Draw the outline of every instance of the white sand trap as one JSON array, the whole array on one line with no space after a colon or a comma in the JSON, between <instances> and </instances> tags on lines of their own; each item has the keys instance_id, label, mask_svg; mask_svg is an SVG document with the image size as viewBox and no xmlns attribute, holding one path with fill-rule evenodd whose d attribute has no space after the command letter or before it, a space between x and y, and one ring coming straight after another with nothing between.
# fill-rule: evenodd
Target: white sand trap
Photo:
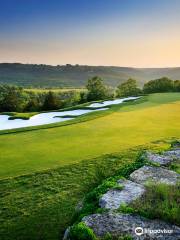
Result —
<instances>
[{"instance_id":1,"label":"white sand trap","mask_svg":"<svg viewBox=\"0 0 180 240\"><path fill-rule=\"evenodd\" d=\"M99 108L101 109L95 109L97 110L89 109L82 109L66 111L58 112L50 112L42 113L32 116L30 119L26 120L22 119L18 119L10 120L8 115L0 115L0 130L6 130L20 128L28 127L32 126L36 126L54 123L61 122L69 120L74 119L73 116L78 116L89 113L102 110L106 110L109 108L102 108L109 105L118 104L128 100L134 100L140 98L138 97L129 97L127 98L117 99L109 101L105 101L101 103L93 103L86 107ZM65 118L62 117L65 116L69 116Z\"/></svg>"},{"instance_id":2,"label":"white sand trap","mask_svg":"<svg viewBox=\"0 0 180 240\"><path fill-rule=\"evenodd\" d=\"M61 122L73 119L73 116L78 116L92 112L98 111L101 110L106 110L109 108L101 108L103 109L93 110L82 110L84 109L75 110L60 112L52 112L42 113L32 116L30 119L26 120L22 119L18 119L10 120L8 115L0 115L0 130L5 130L19 128L42 125L54 123ZM61 118L64 116L69 116L66 118Z\"/></svg>"},{"instance_id":3,"label":"white sand trap","mask_svg":"<svg viewBox=\"0 0 180 240\"><path fill-rule=\"evenodd\" d=\"M128 98L124 98L112 100L96 103L94 103L88 106L88 107L97 108L106 107L106 106L119 104L129 100L135 100L141 97L126 97Z\"/></svg>"}]
</instances>

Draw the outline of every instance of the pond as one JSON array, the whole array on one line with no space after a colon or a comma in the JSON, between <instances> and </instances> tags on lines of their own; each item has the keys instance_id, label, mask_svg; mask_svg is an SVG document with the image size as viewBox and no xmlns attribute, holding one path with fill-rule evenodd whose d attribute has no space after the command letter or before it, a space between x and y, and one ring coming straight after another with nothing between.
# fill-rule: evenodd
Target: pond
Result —
<instances>
[{"instance_id":1,"label":"pond","mask_svg":"<svg viewBox=\"0 0 180 240\"><path fill-rule=\"evenodd\" d=\"M91 109L82 109L65 111L57 112L47 112L38 114L31 117L27 120L21 119L15 119L13 120L9 119L10 115L0 115L0 130L5 130L19 128L42 125L54 123L66 121L73 119L74 119L75 116L78 116L86 114L97 111L103 111L109 109L103 107L109 106L115 104L119 104L125 101L138 99L137 98L139 97L130 97L128 98L118 99L106 101L99 103L94 103L87 106L88 107L93 108ZM92 109L94 108L99 108L97 109Z\"/></svg>"}]
</instances>

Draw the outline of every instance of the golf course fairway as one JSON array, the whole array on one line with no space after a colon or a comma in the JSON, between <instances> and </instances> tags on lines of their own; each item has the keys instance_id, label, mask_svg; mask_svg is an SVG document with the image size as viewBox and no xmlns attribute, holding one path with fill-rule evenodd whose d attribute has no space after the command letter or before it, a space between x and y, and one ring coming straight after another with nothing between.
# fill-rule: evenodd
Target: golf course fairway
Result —
<instances>
[{"instance_id":1,"label":"golf course fairway","mask_svg":"<svg viewBox=\"0 0 180 240\"><path fill-rule=\"evenodd\" d=\"M82 160L96 157L105 154L115 152L157 140L170 137L180 137L180 93L164 93L162 94L152 94L147 97L147 101L133 105L130 104L115 110L112 114L71 125L45 129L40 129L37 131L29 131L0 135L0 178L12 177L53 168L79 162Z\"/></svg>"}]
</instances>

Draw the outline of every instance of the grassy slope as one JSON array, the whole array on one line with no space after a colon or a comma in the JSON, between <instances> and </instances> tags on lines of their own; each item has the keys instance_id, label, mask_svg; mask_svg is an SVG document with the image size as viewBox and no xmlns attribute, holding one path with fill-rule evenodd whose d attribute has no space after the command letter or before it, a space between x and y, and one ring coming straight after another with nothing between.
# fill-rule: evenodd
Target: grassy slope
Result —
<instances>
[{"instance_id":1,"label":"grassy slope","mask_svg":"<svg viewBox=\"0 0 180 240\"><path fill-rule=\"evenodd\" d=\"M127 106L116 108L116 112L105 116L88 121L72 125L47 129L43 129L36 131L24 132L16 134L0 135L0 150L2 154L0 158L0 174L1 178L29 173L49 168L55 168L59 166L63 166L79 162L84 159L89 159L104 154L119 151L163 138L176 137L180 137L180 116L179 112L180 102L180 94L171 93L165 94L153 94L148 97L148 101L140 104Z\"/></svg>"},{"instance_id":2,"label":"grassy slope","mask_svg":"<svg viewBox=\"0 0 180 240\"><path fill-rule=\"evenodd\" d=\"M29 239L33 240L37 239L52 240L62 239L64 230L70 222L73 212L74 207L83 196L86 193L99 183L100 180L108 176L116 173L119 168L134 162L138 152L137 145L162 138L166 137L179 136L178 114L178 110L179 103L173 102L180 99L179 94L156 94L149 97L149 101L136 105L127 105L122 108L118 107L113 108L111 111L118 111L111 114L104 115L100 114L101 118L96 118L93 120L66 126L49 129L41 129L37 131L23 132L16 134L0 135L0 141L1 161L1 169L2 177L11 176L36 170L40 170L46 168L49 160L48 167L61 166L55 169L0 181L0 238L3 240L24 240ZM157 142L157 143L146 145L146 148L157 149L161 150L170 146L166 143ZM97 158L81 161L79 160L104 153L108 151L111 152L115 150L121 153L115 153ZM65 156L61 149L67 148L69 153L69 158L68 165L64 166L65 162L60 156ZM85 116L86 121L98 115ZM92 140L96 141L95 136L99 140L98 145L94 145ZM131 149L125 150L130 146L135 146L135 150ZM74 153L78 159L73 158ZM75 132L80 135L74 136ZM89 151L87 155L85 151Z\"/></svg>"},{"instance_id":3,"label":"grassy slope","mask_svg":"<svg viewBox=\"0 0 180 240\"><path fill-rule=\"evenodd\" d=\"M119 153L114 153L94 159L82 161L80 163L63 167L60 167L54 170L50 170L43 172L0 181L0 239L3 240L57 240L62 238L65 228L70 224L74 211L75 207L85 194L101 183L102 180L117 173L120 168L124 168L128 164L134 163L140 149L128 149L128 151L122 151ZM145 145L145 149L149 148L155 150L160 150L167 149L170 145L166 142L157 142L157 143Z\"/></svg>"}]
</instances>

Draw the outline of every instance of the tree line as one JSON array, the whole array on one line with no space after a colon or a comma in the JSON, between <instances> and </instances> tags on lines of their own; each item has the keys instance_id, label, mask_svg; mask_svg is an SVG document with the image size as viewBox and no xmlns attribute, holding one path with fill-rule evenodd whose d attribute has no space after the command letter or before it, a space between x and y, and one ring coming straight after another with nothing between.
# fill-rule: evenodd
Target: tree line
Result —
<instances>
[{"instance_id":1,"label":"tree line","mask_svg":"<svg viewBox=\"0 0 180 240\"><path fill-rule=\"evenodd\" d=\"M0 112L26 112L54 110L60 109L72 106L90 101L94 101L107 99L111 99L116 97L120 97L137 96L143 94L163 92L180 92L180 80L176 80L174 81L166 77L149 81L145 83L142 89L137 86L137 81L131 78L117 86L115 90L113 88L106 86L101 78L96 76L90 79L89 78L87 85L86 84L87 91L83 91L79 92L74 90L72 90L65 92L55 92L51 91L44 93L39 93L31 91L26 91L21 87L6 85L0 85Z\"/></svg>"}]
</instances>

